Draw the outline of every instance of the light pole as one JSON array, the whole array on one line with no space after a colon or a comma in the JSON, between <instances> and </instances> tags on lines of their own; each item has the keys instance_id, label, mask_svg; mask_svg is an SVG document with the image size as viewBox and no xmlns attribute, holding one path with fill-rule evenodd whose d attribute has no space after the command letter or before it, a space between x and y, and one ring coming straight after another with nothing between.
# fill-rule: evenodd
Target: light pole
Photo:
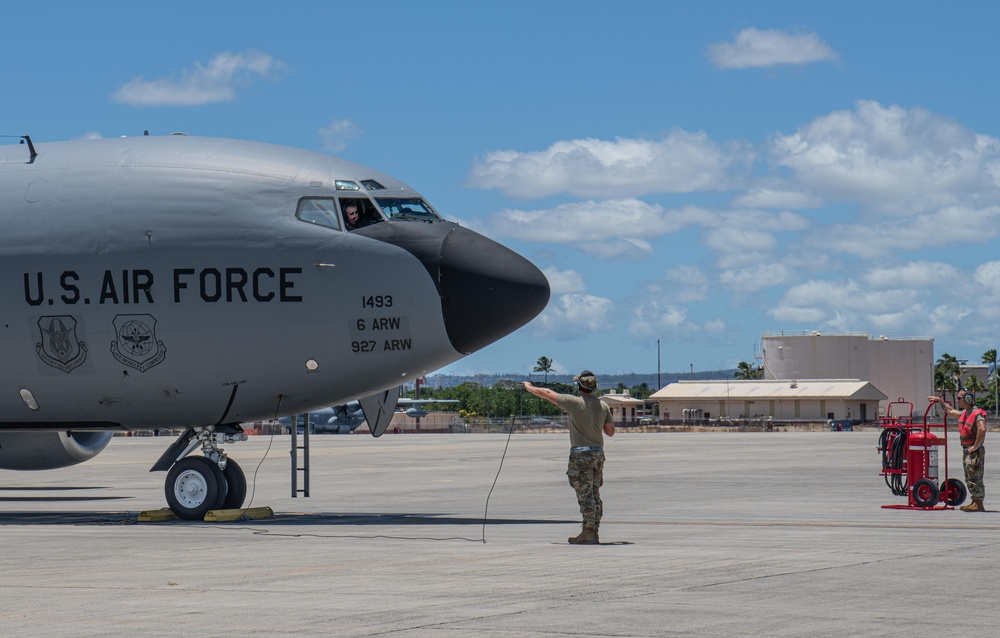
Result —
<instances>
[{"instance_id":1,"label":"light pole","mask_svg":"<svg viewBox=\"0 0 1000 638\"><path fill-rule=\"evenodd\" d=\"M657 390L662 389L662 386L660 370L661 369L660 364L660 338L657 341Z\"/></svg>"}]
</instances>

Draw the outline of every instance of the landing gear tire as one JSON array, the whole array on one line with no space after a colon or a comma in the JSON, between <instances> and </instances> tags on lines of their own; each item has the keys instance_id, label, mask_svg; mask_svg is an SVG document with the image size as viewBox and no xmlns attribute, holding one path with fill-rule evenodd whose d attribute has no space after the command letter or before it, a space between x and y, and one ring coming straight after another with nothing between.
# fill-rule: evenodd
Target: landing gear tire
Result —
<instances>
[{"instance_id":1,"label":"landing gear tire","mask_svg":"<svg viewBox=\"0 0 1000 638\"><path fill-rule=\"evenodd\" d=\"M224 480L228 487L227 494L220 509L238 509L242 507L246 496L247 486L245 475L240 466L231 458L227 458L225 468L222 472Z\"/></svg>"},{"instance_id":2,"label":"landing gear tire","mask_svg":"<svg viewBox=\"0 0 1000 638\"><path fill-rule=\"evenodd\" d=\"M165 495L168 506L179 518L187 520L202 520L208 511L220 508L227 496L227 482L217 464L204 457L198 456L188 456L175 463L168 473L165 485Z\"/></svg>"},{"instance_id":3,"label":"landing gear tire","mask_svg":"<svg viewBox=\"0 0 1000 638\"><path fill-rule=\"evenodd\" d=\"M912 498L915 504L923 508L930 508L937 504L939 497L939 491L937 485L929 479L924 478L917 481L912 488Z\"/></svg>"}]
</instances>

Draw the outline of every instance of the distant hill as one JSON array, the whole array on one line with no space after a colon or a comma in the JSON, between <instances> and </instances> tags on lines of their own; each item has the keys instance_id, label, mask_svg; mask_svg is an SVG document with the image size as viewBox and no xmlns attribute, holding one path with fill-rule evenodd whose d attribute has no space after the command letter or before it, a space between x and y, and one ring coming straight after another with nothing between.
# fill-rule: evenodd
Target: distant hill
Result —
<instances>
[{"instance_id":1,"label":"distant hill","mask_svg":"<svg viewBox=\"0 0 1000 638\"><path fill-rule=\"evenodd\" d=\"M658 386L656 373L603 374L599 372L596 373L602 389L616 388L620 383L629 388L645 383L655 391L661 387L680 380L721 380L734 378L735 369L686 372L661 372L659 376L663 386ZM471 381L489 388L503 379L518 382L528 380L538 384L545 380L545 374L539 373L528 375L520 373L506 373L508 374L454 375L435 374L426 376L427 386L433 388L447 388ZM573 374L548 374L548 381L569 384L573 383Z\"/></svg>"}]
</instances>

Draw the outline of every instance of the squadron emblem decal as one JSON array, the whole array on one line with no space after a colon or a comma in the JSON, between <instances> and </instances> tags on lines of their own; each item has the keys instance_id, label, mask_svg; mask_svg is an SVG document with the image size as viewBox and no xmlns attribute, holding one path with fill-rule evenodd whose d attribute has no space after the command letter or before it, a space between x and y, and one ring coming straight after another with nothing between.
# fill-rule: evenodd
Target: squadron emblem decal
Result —
<instances>
[{"instance_id":1,"label":"squadron emblem decal","mask_svg":"<svg viewBox=\"0 0 1000 638\"><path fill-rule=\"evenodd\" d=\"M73 316L43 316L37 322L41 335L41 341L36 344L36 351L42 361L48 365L68 373L85 362L87 355L87 349L84 341L77 341L76 328L78 323Z\"/></svg>"},{"instance_id":2,"label":"squadron emblem decal","mask_svg":"<svg viewBox=\"0 0 1000 638\"><path fill-rule=\"evenodd\" d=\"M162 362L165 357L166 349L162 341L157 341L155 337L155 329L156 319L149 314L142 315L116 315L114 322L117 340L111 342L111 351L115 359L142 372L146 371Z\"/></svg>"}]
</instances>

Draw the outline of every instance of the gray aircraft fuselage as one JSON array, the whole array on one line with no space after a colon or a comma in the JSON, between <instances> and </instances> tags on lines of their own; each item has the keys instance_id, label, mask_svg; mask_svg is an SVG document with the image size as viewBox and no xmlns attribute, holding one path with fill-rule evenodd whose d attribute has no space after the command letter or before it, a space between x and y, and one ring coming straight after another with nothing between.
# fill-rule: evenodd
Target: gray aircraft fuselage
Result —
<instances>
[{"instance_id":1,"label":"gray aircraft fuselage","mask_svg":"<svg viewBox=\"0 0 1000 638\"><path fill-rule=\"evenodd\" d=\"M389 175L323 154L268 144L175 135L35 144L35 158L24 145L0 146L0 354L0 429L11 431L66 431L194 427L261 420L341 403L387 389L440 368L508 334L536 316L546 305L550 289L535 266L501 245L436 216L384 218L352 233L341 228L345 199L368 200L377 214L387 199L420 200L420 194ZM301 213L303 202L332 207L332 222L317 223Z\"/></svg>"}]
</instances>

